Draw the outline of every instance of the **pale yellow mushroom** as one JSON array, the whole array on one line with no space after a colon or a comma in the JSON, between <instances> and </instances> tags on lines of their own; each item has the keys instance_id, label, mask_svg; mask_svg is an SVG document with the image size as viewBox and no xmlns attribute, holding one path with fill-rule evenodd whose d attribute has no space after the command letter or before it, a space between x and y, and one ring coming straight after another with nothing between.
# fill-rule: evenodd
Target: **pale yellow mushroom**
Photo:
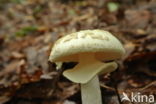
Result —
<instances>
[{"instance_id":1,"label":"pale yellow mushroom","mask_svg":"<svg viewBox=\"0 0 156 104\"><path fill-rule=\"evenodd\" d=\"M71 69L67 69L67 70L63 72L63 75L70 80L76 83L80 83L81 85L82 103L85 104L102 104L100 87L99 85L98 74L102 72L103 73L109 73L113 71L117 68L117 64L113 61L120 58L121 58L125 51L122 45L118 39L116 38L110 33L106 31L100 30L84 30L79 32L78 32L67 35L56 41L53 48L52 49L51 54L49 60L53 62L78 62L78 63L75 67ZM105 63L106 61L110 61L110 60L113 62L109 62Z\"/></svg>"}]
</instances>

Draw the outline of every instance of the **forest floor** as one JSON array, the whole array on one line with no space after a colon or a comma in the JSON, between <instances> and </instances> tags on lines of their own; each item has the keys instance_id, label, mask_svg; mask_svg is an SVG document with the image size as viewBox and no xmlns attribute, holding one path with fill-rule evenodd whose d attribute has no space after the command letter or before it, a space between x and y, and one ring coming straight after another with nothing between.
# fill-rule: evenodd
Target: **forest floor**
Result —
<instances>
[{"instance_id":1,"label":"forest floor","mask_svg":"<svg viewBox=\"0 0 156 104\"><path fill-rule=\"evenodd\" d=\"M106 0L105 2L102 0L80 0L82 1L72 0L67 1L65 0L60 1L54 0L0 0L0 104L81 104L80 88L78 84L73 83L62 76L61 71L56 71L54 63L48 62L48 57L54 42L59 38L69 33L87 29L100 29L109 31L115 35L123 44L126 50L126 54L122 59L117 61L119 65L118 69L110 74L100 76L100 80L103 100L103 104L155 104L153 103L121 102L122 93L124 92L130 96L131 92L138 93L145 95L154 95L156 100L156 0ZM62 70L72 67L73 63L65 63L62 68Z\"/></svg>"}]
</instances>

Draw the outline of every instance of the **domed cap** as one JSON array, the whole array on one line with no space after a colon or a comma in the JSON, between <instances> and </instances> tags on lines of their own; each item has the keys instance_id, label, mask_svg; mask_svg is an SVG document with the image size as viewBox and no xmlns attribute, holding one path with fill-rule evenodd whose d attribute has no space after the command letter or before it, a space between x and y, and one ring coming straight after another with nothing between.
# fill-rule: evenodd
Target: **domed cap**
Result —
<instances>
[{"instance_id":1,"label":"domed cap","mask_svg":"<svg viewBox=\"0 0 156 104\"><path fill-rule=\"evenodd\" d=\"M52 49L50 57L50 61L55 62L60 62L58 61L65 62L78 62L78 54L88 53L90 52L95 53L95 58L102 61L114 60L120 58L125 52L125 51L122 45L119 40L110 33L106 31L100 30L84 30L79 32L78 32L67 35L57 40Z\"/></svg>"}]
</instances>

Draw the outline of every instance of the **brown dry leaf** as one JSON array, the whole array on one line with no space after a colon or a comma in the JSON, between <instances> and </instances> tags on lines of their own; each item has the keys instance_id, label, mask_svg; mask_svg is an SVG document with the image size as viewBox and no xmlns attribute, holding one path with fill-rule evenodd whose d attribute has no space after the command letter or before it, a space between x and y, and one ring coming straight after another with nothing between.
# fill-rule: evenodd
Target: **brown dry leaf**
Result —
<instances>
[{"instance_id":1,"label":"brown dry leaf","mask_svg":"<svg viewBox=\"0 0 156 104\"><path fill-rule=\"evenodd\" d=\"M4 70L0 73L0 76L4 76L8 74L15 73L19 72L18 71L19 66L20 68L21 63L25 63L25 61L23 60L19 60L21 61L14 61L6 66Z\"/></svg>"},{"instance_id":2,"label":"brown dry leaf","mask_svg":"<svg viewBox=\"0 0 156 104\"><path fill-rule=\"evenodd\" d=\"M149 52L135 53L131 55L125 59L125 64L128 65L128 69L126 70L132 70L132 68L134 72L141 72L145 73L150 76L156 76L156 72L154 70L155 68L154 63L156 59L155 56L156 56L156 52L155 51L153 52ZM143 57L144 59L144 60L142 59Z\"/></svg>"},{"instance_id":3,"label":"brown dry leaf","mask_svg":"<svg viewBox=\"0 0 156 104\"><path fill-rule=\"evenodd\" d=\"M12 51L14 52L11 52L11 57L17 59L21 59L25 57L25 55L16 51Z\"/></svg>"},{"instance_id":4,"label":"brown dry leaf","mask_svg":"<svg viewBox=\"0 0 156 104\"><path fill-rule=\"evenodd\" d=\"M5 96L0 96L0 104L3 104L10 100L10 98Z\"/></svg>"},{"instance_id":5,"label":"brown dry leaf","mask_svg":"<svg viewBox=\"0 0 156 104\"><path fill-rule=\"evenodd\" d=\"M137 76L133 76L129 79L128 80L128 84L134 88L138 88L142 87L146 85L151 81L147 79L146 79L142 76L141 75L138 79ZM144 78L144 82L143 80ZM142 77L142 78L141 79L141 77Z\"/></svg>"},{"instance_id":6,"label":"brown dry leaf","mask_svg":"<svg viewBox=\"0 0 156 104\"><path fill-rule=\"evenodd\" d=\"M130 26L128 27L137 28L145 28L149 23L151 16L150 12L146 10L126 10L125 13L126 24L124 24Z\"/></svg>"},{"instance_id":7,"label":"brown dry leaf","mask_svg":"<svg viewBox=\"0 0 156 104\"><path fill-rule=\"evenodd\" d=\"M4 37L1 37L0 35L0 47L4 42Z\"/></svg>"},{"instance_id":8,"label":"brown dry leaf","mask_svg":"<svg viewBox=\"0 0 156 104\"><path fill-rule=\"evenodd\" d=\"M156 51L156 34L151 34L145 38L144 41L145 48L152 52Z\"/></svg>"},{"instance_id":9,"label":"brown dry leaf","mask_svg":"<svg viewBox=\"0 0 156 104\"><path fill-rule=\"evenodd\" d=\"M79 89L79 85L77 84L70 84L66 82L61 82L63 83L59 82L58 85L59 89L60 87L62 91L60 93L60 90L58 94L57 92L57 96L59 96L59 98L64 99L65 99L75 94Z\"/></svg>"},{"instance_id":10,"label":"brown dry leaf","mask_svg":"<svg viewBox=\"0 0 156 104\"><path fill-rule=\"evenodd\" d=\"M124 56L125 58L131 55L132 53L132 51L133 53L136 47L136 44L135 44L131 42L128 43L127 42L124 46L125 50L126 50L126 54Z\"/></svg>"},{"instance_id":11,"label":"brown dry leaf","mask_svg":"<svg viewBox=\"0 0 156 104\"><path fill-rule=\"evenodd\" d=\"M44 101L44 103L42 104L63 104L63 101L58 100L54 101L56 100L52 101Z\"/></svg>"}]
</instances>

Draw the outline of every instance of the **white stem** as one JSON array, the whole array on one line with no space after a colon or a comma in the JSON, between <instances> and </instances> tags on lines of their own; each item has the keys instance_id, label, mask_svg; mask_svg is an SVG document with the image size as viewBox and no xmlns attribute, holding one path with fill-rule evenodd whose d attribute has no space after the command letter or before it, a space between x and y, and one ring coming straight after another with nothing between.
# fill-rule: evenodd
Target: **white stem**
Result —
<instances>
[{"instance_id":1,"label":"white stem","mask_svg":"<svg viewBox=\"0 0 156 104\"><path fill-rule=\"evenodd\" d=\"M95 77L88 82L84 84L81 84L81 90L82 104L102 104L102 100L100 88L99 80L97 74Z\"/></svg>"}]
</instances>

